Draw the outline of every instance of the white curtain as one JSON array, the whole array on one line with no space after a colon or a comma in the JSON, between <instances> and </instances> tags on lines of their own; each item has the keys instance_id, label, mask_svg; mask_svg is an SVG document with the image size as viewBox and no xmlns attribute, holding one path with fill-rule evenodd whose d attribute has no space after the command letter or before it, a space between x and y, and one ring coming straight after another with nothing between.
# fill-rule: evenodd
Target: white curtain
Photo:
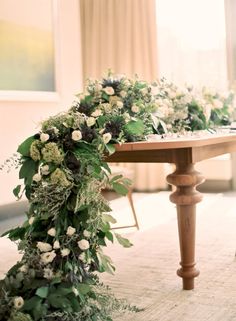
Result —
<instances>
[{"instance_id":1,"label":"white curtain","mask_svg":"<svg viewBox=\"0 0 236 321\"><path fill-rule=\"evenodd\" d=\"M124 73L132 78L136 73L142 78L148 81L154 80L158 77L157 60L157 44L156 25L155 0L80 0L81 10L82 46L83 56L83 71L84 79L91 78L101 78L105 72L110 68L116 73L120 74ZM159 164L122 164L122 166L127 166L135 171L134 188L141 190L153 190L166 188L167 185L165 180L167 165Z\"/></svg>"}]
</instances>

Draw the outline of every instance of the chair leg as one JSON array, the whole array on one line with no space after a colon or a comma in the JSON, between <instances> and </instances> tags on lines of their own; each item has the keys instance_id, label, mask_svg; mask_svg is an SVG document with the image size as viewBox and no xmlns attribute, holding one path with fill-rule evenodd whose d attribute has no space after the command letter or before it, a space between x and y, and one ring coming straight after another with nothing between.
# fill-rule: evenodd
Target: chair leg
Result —
<instances>
[{"instance_id":1,"label":"chair leg","mask_svg":"<svg viewBox=\"0 0 236 321\"><path fill-rule=\"evenodd\" d=\"M139 231L139 226L135 210L133 202L132 192L132 188L130 188L127 195L129 201L133 214L135 222L135 225Z\"/></svg>"}]
</instances>

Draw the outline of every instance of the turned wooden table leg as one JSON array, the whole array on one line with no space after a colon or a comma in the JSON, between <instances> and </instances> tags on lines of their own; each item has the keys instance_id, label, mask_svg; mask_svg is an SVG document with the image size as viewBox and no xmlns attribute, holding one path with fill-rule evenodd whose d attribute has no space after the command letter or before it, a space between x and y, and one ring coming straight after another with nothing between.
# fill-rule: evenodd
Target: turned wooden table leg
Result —
<instances>
[{"instance_id":1,"label":"turned wooden table leg","mask_svg":"<svg viewBox=\"0 0 236 321\"><path fill-rule=\"evenodd\" d=\"M195 267L195 231L196 209L196 203L200 202L203 196L196 190L196 186L200 184L204 181L204 177L194 169L194 164L176 164L176 171L172 174L168 175L167 180L170 184L176 186L176 190L170 195L170 200L177 205L178 229L179 233L179 237L181 260L180 264L181 268L177 270L177 274L183 279L183 289L190 290L194 288L194 278L199 275L199 271Z\"/></svg>"}]
</instances>

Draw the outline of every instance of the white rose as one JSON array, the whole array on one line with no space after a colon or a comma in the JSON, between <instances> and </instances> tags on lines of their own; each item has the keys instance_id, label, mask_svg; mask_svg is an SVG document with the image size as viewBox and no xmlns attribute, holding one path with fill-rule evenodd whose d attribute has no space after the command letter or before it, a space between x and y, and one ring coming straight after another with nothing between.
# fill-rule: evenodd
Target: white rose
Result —
<instances>
[{"instance_id":1,"label":"white rose","mask_svg":"<svg viewBox=\"0 0 236 321\"><path fill-rule=\"evenodd\" d=\"M123 102L119 101L117 101L117 107L120 109L124 108L123 107Z\"/></svg>"},{"instance_id":2,"label":"white rose","mask_svg":"<svg viewBox=\"0 0 236 321\"><path fill-rule=\"evenodd\" d=\"M31 216L28 222L29 222L29 225L32 225L35 219L36 218L32 216L32 218Z\"/></svg>"},{"instance_id":3,"label":"white rose","mask_svg":"<svg viewBox=\"0 0 236 321\"><path fill-rule=\"evenodd\" d=\"M43 175L47 175L51 172L49 170L49 165L45 165L41 167L41 174Z\"/></svg>"},{"instance_id":4,"label":"white rose","mask_svg":"<svg viewBox=\"0 0 236 321\"><path fill-rule=\"evenodd\" d=\"M54 228L52 228L48 230L47 233L49 235L53 237L56 235L56 229Z\"/></svg>"},{"instance_id":5,"label":"white rose","mask_svg":"<svg viewBox=\"0 0 236 321\"><path fill-rule=\"evenodd\" d=\"M88 127L90 127L94 125L96 123L96 119L93 117L89 117L86 121Z\"/></svg>"},{"instance_id":6,"label":"white rose","mask_svg":"<svg viewBox=\"0 0 236 321\"><path fill-rule=\"evenodd\" d=\"M53 130L56 135L59 133L59 132L58 128L54 127L52 127Z\"/></svg>"},{"instance_id":7,"label":"white rose","mask_svg":"<svg viewBox=\"0 0 236 321\"><path fill-rule=\"evenodd\" d=\"M100 84L96 84L95 86L95 90L98 91L102 90L102 85Z\"/></svg>"},{"instance_id":8,"label":"white rose","mask_svg":"<svg viewBox=\"0 0 236 321\"><path fill-rule=\"evenodd\" d=\"M72 133L72 140L77 141L81 140L82 139L82 135L81 131L77 130L74 130Z\"/></svg>"},{"instance_id":9,"label":"white rose","mask_svg":"<svg viewBox=\"0 0 236 321\"><path fill-rule=\"evenodd\" d=\"M111 104L107 103L103 103L105 104L102 104L102 106L105 112L107 113L111 113L112 109L112 108Z\"/></svg>"},{"instance_id":10,"label":"white rose","mask_svg":"<svg viewBox=\"0 0 236 321\"><path fill-rule=\"evenodd\" d=\"M172 99L174 99L176 97L176 93L174 91L170 91L169 93L169 97Z\"/></svg>"},{"instance_id":11,"label":"white rose","mask_svg":"<svg viewBox=\"0 0 236 321\"><path fill-rule=\"evenodd\" d=\"M15 297L14 300L14 307L18 310L22 308L24 304L24 299L21 297Z\"/></svg>"},{"instance_id":12,"label":"white rose","mask_svg":"<svg viewBox=\"0 0 236 321\"><path fill-rule=\"evenodd\" d=\"M19 269L19 271L23 273L27 273L29 268L28 267L27 265L22 265Z\"/></svg>"},{"instance_id":13,"label":"white rose","mask_svg":"<svg viewBox=\"0 0 236 321\"><path fill-rule=\"evenodd\" d=\"M107 87L106 87L103 89L106 94L109 95L113 95L115 93L113 87L109 86Z\"/></svg>"},{"instance_id":14,"label":"white rose","mask_svg":"<svg viewBox=\"0 0 236 321\"><path fill-rule=\"evenodd\" d=\"M127 91L126 93L123 89L120 93L120 96L123 98L127 96Z\"/></svg>"},{"instance_id":15,"label":"white rose","mask_svg":"<svg viewBox=\"0 0 236 321\"><path fill-rule=\"evenodd\" d=\"M70 225L67 229L67 233L65 233L69 236L72 236L76 231L76 229L71 226Z\"/></svg>"},{"instance_id":16,"label":"white rose","mask_svg":"<svg viewBox=\"0 0 236 321\"><path fill-rule=\"evenodd\" d=\"M50 137L49 134L43 133L40 134L40 139L43 143L44 142L48 141Z\"/></svg>"},{"instance_id":17,"label":"white rose","mask_svg":"<svg viewBox=\"0 0 236 321\"><path fill-rule=\"evenodd\" d=\"M104 128L100 130L99 133L99 134L103 134L105 130L105 128Z\"/></svg>"},{"instance_id":18,"label":"white rose","mask_svg":"<svg viewBox=\"0 0 236 321\"><path fill-rule=\"evenodd\" d=\"M133 111L131 112L138 113L140 109L139 108L137 105L133 105L131 109Z\"/></svg>"},{"instance_id":19,"label":"white rose","mask_svg":"<svg viewBox=\"0 0 236 321\"><path fill-rule=\"evenodd\" d=\"M58 240L57 240L55 241L54 241L53 245L53 249L60 249L60 244Z\"/></svg>"},{"instance_id":20,"label":"white rose","mask_svg":"<svg viewBox=\"0 0 236 321\"><path fill-rule=\"evenodd\" d=\"M37 248L42 252L47 252L52 250L52 246L48 243L42 242L37 242Z\"/></svg>"},{"instance_id":21,"label":"white rose","mask_svg":"<svg viewBox=\"0 0 236 321\"><path fill-rule=\"evenodd\" d=\"M90 245L88 241L84 239L81 240L77 242L79 243L77 243L80 249L84 251L85 250L89 249Z\"/></svg>"},{"instance_id":22,"label":"white rose","mask_svg":"<svg viewBox=\"0 0 236 321\"><path fill-rule=\"evenodd\" d=\"M32 177L33 181L38 182L42 179L42 177L39 173L35 173L37 174L33 175L33 179Z\"/></svg>"},{"instance_id":23,"label":"white rose","mask_svg":"<svg viewBox=\"0 0 236 321\"><path fill-rule=\"evenodd\" d=\"M103 142L106 144L111 140L112 136L110 133L106 133L104 134L103 135Z\"/></svg>"},{"instance_id":24,"label":"white rose","mask_svg":"<svg viewBox=\"0 0 236 321\"><path fill-rule=\"evenodd\" d=\"M94 117L100 117L98 116L102 115L102 111L98 109L97 109L90 115Z\"/></svg>"},{"instance_id":25,"label":"white rose","mask_svg":"<svg viewBox=\"0 0 236 321\"><path fill-rule=\"evenodd\" d=\"M91 236L91 232L90 232L86 230L85 231L84 229L83 234L86 238L89 238Z\"/></svg>"},{"instance_id":26,"label":"white rose","mask_svg":"<svg viewBox=\"0 0 236 321\"><path fill-rule=\"evenodd\" d=\"M78 290L74 287L72 287L72 290L76 297L77 295L78 297L79 293Z\"/></svg>"},{"instance_id":27,"label":"white rose","mask_svg":"<svg viewBox=\"0 0 236 321\"><path fill-rule=\"evenodd\" d=\"M52 262L56 256L56 255L55 251L50 251L52 252L47 252L40 255L41 259L41 262L45 265Z\"/></svg>"},{"instance_id":28,"label":"white rose","mask_svg":"<svg viewBox=\"0 0 236 321\"><path fill-rule=\"evenodd\" d=\"M221 101L217 99L213 99L213 104L216 109L220 109L223 108L223 104L222 101Z\"/></svg>"},{"instance_id":29,"label":"white rose","mask_svg":"<svg viewBox=\"0 0 236 321\"><path fill-rule=\"evenodd\" d=\"M61 253L62 257L68 256L70 253L70 249L66 248L65 248L61 250Z\"/></svg>"},{"instance_id":30,"label":"white rose","mask_svg":"<svg viewBox=\"0 0 236 321\"><path fill-rule=\"evenodd\" d=\"M43 274L44 278L49 279L49 280L53 278L54 274L52 269L48 268L44 268L43 272L44 270L44 276Z\"/></svg>"},{"instance_id":31,"label":"white rose","mask_svg":"<svg viewBox=\"0 0 236 321\"><path fill-rule=\"evenodd\" d=\"M206 104L204 108L204 112L207 122L209 120L211 115L212 105L210 104Z\"/></svg>"},{"instance_id":32,"label":"white rose","mask_svg":"<svg viewBox=\"0 0 236 321\"><path fill-rule=\"evenodd\" d=\"M143 95L146 95L148 93L148 89L147 88L143 88L140 90Z\"/></svg>"}]
</instances>

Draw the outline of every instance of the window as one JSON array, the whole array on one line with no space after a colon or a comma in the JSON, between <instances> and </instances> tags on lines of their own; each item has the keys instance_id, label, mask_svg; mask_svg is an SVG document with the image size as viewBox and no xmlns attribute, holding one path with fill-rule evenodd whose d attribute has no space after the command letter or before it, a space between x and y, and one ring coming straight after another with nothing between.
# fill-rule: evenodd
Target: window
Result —
<instances>
[{"instance_id":1,"label":"window","mask_svg":"<svg viewBox=\"0 0 236 321\"><path fill-rule=\"evenodd\" d=\"M156 4L157 12L158 46L159 71L160 75L176 83L181 84L187 83L198 87L207 86L212 86L223 90L227 88L226 40L225 29L225 23L224 0L180 0L176 1L170 0L157 0Z\"/></svg>"}]
</instances>

